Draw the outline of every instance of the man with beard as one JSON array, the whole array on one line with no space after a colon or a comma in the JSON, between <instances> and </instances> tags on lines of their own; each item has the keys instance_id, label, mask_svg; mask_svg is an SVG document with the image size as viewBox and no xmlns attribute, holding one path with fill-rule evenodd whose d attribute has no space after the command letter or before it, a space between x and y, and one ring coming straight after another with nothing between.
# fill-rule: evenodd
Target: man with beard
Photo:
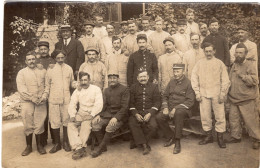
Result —
<instances>
[{"instance_id":1,"label":"man with beard","mask_svg":"<svg viewBox=\"0 0 260 168\"><path fill-rule=\"evenodd\" d=\"M143 155L147 154L151 151L151 147L149 146L149 142L155 133L157 129L157 124L155 118L155 116L159 109L161 104L161 102L159 90L157 85L153 83L149 82L149 77L148 72L144 70L144 68L139 71L137 78L138 82L130 87L130 111L131 115L129 118L129 125L135 144L139 146L140 144L143 148Z\"/></svg>"},{"instance_id":2,"label":"man with beard","mask_svg":"<svg viewBox=\"0 0 260 168\"><path fill-rule=\"evenodd\" d=\"M139 50L133 53L130 57L128 61L127 70L127 83L130 88L133 84L139 83L138 82L137 78L139 71L139 69L142 68L147 72L150 78L148 78L150 83L151 82L152 82L156 84L158 83L158 64L156 56L148 50L147 49L147 36L144 34L138 34L137 38L136 39L139 49Z\"/></svg>"},{"instance_id":3,"label":"man with beard","mask_svg":"<svg viewBox=\"0 0 260 168\"><path fill-rule=\"evenodd\" d=\"M187 26L186 33L186 34L191 35L189 34L194 33L199 34L200 32L198 24L195 22L194 21L195 16L194 14L194 10L190 8L189 7L186 11Z\"/></svg>"},{"instance_id":4,"label":"man with beard","mask_svg":"<svg viewBox=\"0 0 260 168\"><path fill-rule=\"evenodd\" d=\"M162 55L165 54L165 48L163 42L165 38L170 36L170 34L164 31L163 31L162 27L163 29L163 21L162 19L159 19L155 20L155 25L156 31L155 31L152 33L151 34L148 38L148 42L149 46L151 46L153 48L153 52L154 52L157 59Z\"/></svg>"},{"instance_id":5,"label":"man with beard","mask_svg":"<svg viewBox=\"0 0 260 168\"><path fill-rule=\"evenodd\" d=\"M18 72L16 80L17 86L18 91L20 95L21 107L21 114L24 127L24 133L26 137L26 142L27 146L25 150L22 152L22 156L28 156L32 151L32 136L34 132L36 139L37 149L40 154L47 154L42 144L42 138L44 138L42 134L44 131L44 123L47 113L46 104L47 96L44 92L45 83L45 79L46 69L38 69L35 64L36 56L31 53L27 53L25 62L27 66Z\"/></svg>"},{"instance_id":6,"label":"man with beard","mask_svg":"<svg viewBox=\"0 0 260 168\"><path fill-rule=\"evenodd\" d=\"M95 26L93 30L93 34L98 38L101 39L105 37L106 35L107 37L107 33L106 28L107 27L103 26L103 17L100 15L96 15L95 17L94 15L95 25Z\"/></svg>"},{"instance_id":7,"label":"man with beard","mask_svg":"<svg viewBox=\"0 0 260 168\"><path fill-rule=\"evenodd\" d=\"M128 29L128 22L127 21L123 21L120 23L121 27L121 33L119 35L120 38L123 39L125 38L123 37L125 37L129 34Z\"/></svg>"},{"instance_id":8,"label":"man with beard","mask_svg":"<svg viewBox=\"0 0 260 168\"><path fill-rule=\"evenodd\" d=\"M53 129L54 140L54 144L53 148L48 153L55 153L61 149L60 134L60 127L63 126L63 147L66 152L71 151L67 133L67 126L69 119L68 108L70 100L70 88L76 88L76 82L74 81L73 70L69 65L65 63L66 56L64 51L60 50L54 50L53 56L56 60L56 65L51 69L47 70L45 85L46 83L45 92L49 95L48 99L49 105L49 119L51 124L51 128Z\"/></svg>"},{"instance_id":9,"label":"man with beard","mask_svg":"<svg viewBox=\"0 0 260 168\"><path fill-rule=\"evenodd\" d=\"M100 54L99 56L100 56L99 60L103 62L104 61L105 61L106 56L105 49L103 45L102 41L93 34L93 30L95 26L92 22L88 21L84 24L85 28L85 35L82 35L79 39L79 40L82 44L84 48L84 52L85 51L90 47L94 47L98 50ZM85 61L87 61L87 57L85 57Z\"/></svg>"},{"instance_id":10,"label":"man with beard","mask_svg":"<svg viewBox=\"0 0 260 168\"><path fill-rule=\"evenodd\" d=\"M210 33L208 29L207 24L203 22L200 22L199 25L200 34L200 38L201 40L199 41L204 42L202 41L206 38L205 37L209 35Z\"/></svg>"},{"instance_id":11,"label":"man with beard","mask_svg":"<svg viewBox=\"0 0 260 168\"><path fill-rule=\"evenodd\" d=\"M204 42L208 42L214 45L216 49L215 57L219 59L228 67L230 66L230 56L228 42L226 38L224 36L220 35L218 31L219 27L219 22L214 16L209 22L210 35L209 35L203 40L203 44Z\"/></svg>"},{"instance_id":12,"label":"man with beard","mask_svg":"<svg viewBox=\"0 0 260 168\"><path fill-rule=\"evenodd\" d=\"M85 54L88 59L80 66L79 71L85 72L89 74L91 79L90 84L92 84L98 86L102 90L107 87L107 71L105 65L100 61L98 61L98 54L99 54L96 48L90 47L86 50Z\"/></svg>"},{"instance_id":13,"label":"man with beard","mask_svg":"<svg viewBox=\"0 0 260 168\"><path fill-rule=\"evenodd\" d=\"M68 135L71 147L75 151L72 156L72 159L76 160L86 156L86 147L87 147L86 143L88 139L91 132L91 127L92 129L91 123L93 120L93 118L101 112L103 105L103 101L101 89L99 87L90 84L90 74L83 72L79 72L79 77L81 90L77 89L73 92L69 106L68 111L70 117L70 121L68 124ZM77 106L79 103L79 110L77 110Z\"/></svg>"},{"instance_id":14,"label":"man with beard","mask_svg":"<svg viewBox=\"0 0 260 168\"><path fill-rule=\"evenodd\" d=\"M246 45L243 43L237 43L235 51L235 60L230 72L231 87L229 92L228 97L230 101L230 108L229 117L231 132L231 138L226 142L231 143L240 143L242 135L242 130L241 123L242 117L248 132L249 136L253 138L253 149L258 149L259 147L260 136L259 121L259 115L258 115L255 103L256 103L255 99L257 98L259 90L257 86L258 82L258 78L256 74L256 69L253 62L246 59L248 51Z\"/></svg>"},{"instance_id":15,"label":"man with beard","mask_svg":"<svg viewBox=\"0 0 260 168\"><path fill-rule=\"evenodd\" d=\"M194 104L195 96L193 89L192 89L190 80L185 77L185 64L173 64L173 70L174 78L169 82L163 95L162 110L156 117L157 122L167 140L164 145L165 148L171 145L175 142L174 152L172 153L177 154L181 152L181 146L180 141L182 134L182 130L184 123L184 119L192 116L191 113L191 108ZM169 120L173 120L175 125L175 132L173 133L168 123Z\"/></svg>"},{"instance_id":16,"label":"man with beard","mask_svg":"<svg viewBox=\"0 0 260 168\"><path fill-rule=\"evenodd\" d=\"M103 46L105 47L105 51L106 55L104 62L105 64L107 57L107 55L111 54L113 52L112 39L112 38L115 34L115 27L113 22L108 24L107 23L106 29L108 34L109 35L103 38L102 39Z\"/></svg>"},{"instance_id":17,"label":"man with beard","mask_svg":"<svg viewBox=\"0 0 260 168\"><path fill-rule=\"evenodd\" d=\"M144 29L140 32L138 33L141 34L146 34L146 35L149 39L149 36L155 31L150 30L150 20L149 16L143 16L141 21L142 29Z\"/></svg>"},{"instance_id":18,"label":"man with beard","mask_svg":"<svg viewBox=\"0 0 260 168\"><path fill-rule=\"evenodd\" d=\"M172 65L175 64L179 64L183 63L183 53L175 49L175 45L174 41L172 37L167 37L163 42L164 46L165 44L166 54L163 55L159 57L158 63L159 75L158 81L160 89L162 96L169 82L173 77Z\"/></svg>"},{"instance_id":19,"label":"man with beard","mask_svg":"<svg viewBox=\"0 0 260 168\"><path fill-rule=\"evenodd\" d=\"M184 54L184 58L186 66L186 76L190 81L191 77L192 71L195 65L201 58L205 58L205 56L203 50L200 46L200 38L199 34L194 34L193 32L190 36L190 40L192 45L192 48L186 52Z\"/></svg>"},{"instance_id":20,"label":"man with beard","mask_svg":"<svg viewBox=\"0 0 260 168\"><path fill-rule=\"evenodd\" d=\"M196 64L192 71L191 80L192 87L195 92L197 101L200 102L200 113L202 125L203 130L206 132L206 137L198 143L200 145L204 145L209 143L213 143L212 128L212 110L214 111L215 121L216 119L215 128L217 134L218 144L220 148L226 148L226 144L223 140L223 134L226 130L226 121L225 117L224 104L230 83L225 65L222 61L214 57L216 51L214 45L206 42L207 43L203 43L202 48L204 49L204 53L206 57L199 60Z\"/></svg>"},{"instance_id":21,"label":"man with beard","mask_svg":"<svg viewBox=\"0 0 260 168\"><path fill-rule=\"evenodd\" d=\"M107 69L107 72L113 71L114 72L118 72L119 78L119 83L125 86L127 86L127 65L129 57L124 54L121 49L121 40L119 37L115 36L112 37L113 52L109 55L108 54L107 60L105 64Z\"/></svg>"},{"instance_id":22,"label":"man with beard","mask_svg":"<svg viewBox=\"0 0 260 168\"><path fill-rule=\"evenodd\" d=\"M179 50L184 53L190 49L191 47L190 41L190 37L189 35L185 33L187 26L187 21L183 19L181 19L177 21L178 31L177 33L172 36L174 40L175 44L177 50Z\"/></svg>"},{"instance_id":23,"label":"man with beard","mask_svg":"<svg viewBox=\"0 0 260 168\"><path fill-rule=\"evenodd\" d=\"M121 127L127 120L130 95L128 90L126 86L121 85L119 82L119 77L120 77L116 71L110 71L108 74L108 79L109 87L105 89L104 94L104 106L102 112L93 120L92 125L92 130L97 139L99 143L97 150L96 150L91 153L92 157L97 157L102 154L103 151L106 150L106 146L109 142L111 138L113 133ZM102 129L103 127L107 127L105 129L105 135L103 134Z\"/></svg>"}]
</instances>

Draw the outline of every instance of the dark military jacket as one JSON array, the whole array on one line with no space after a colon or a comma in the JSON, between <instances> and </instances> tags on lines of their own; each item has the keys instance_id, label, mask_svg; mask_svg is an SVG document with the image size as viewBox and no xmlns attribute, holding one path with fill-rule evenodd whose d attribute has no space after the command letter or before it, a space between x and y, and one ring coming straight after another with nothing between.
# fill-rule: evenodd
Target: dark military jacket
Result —
<instances>
[{"instance_id":1,"label":"dark military jacket","mask_svg":"<svg viewBox=\"0 0 260 168\"><path fill-rule=\"evenodd\" d=\"M36 64L42 64L44 68L44 69L48 69L49 65L52 64L56 64L56 62L53 58L48 55L49 56L37 58L36 60Z\"/></svg>"}]
</instances>

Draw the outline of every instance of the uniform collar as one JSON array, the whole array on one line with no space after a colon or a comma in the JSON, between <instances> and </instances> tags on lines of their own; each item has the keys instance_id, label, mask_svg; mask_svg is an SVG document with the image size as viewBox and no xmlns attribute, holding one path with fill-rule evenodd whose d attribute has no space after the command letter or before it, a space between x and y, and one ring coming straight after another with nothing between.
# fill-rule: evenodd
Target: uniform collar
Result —
<instances>
[{"instance_id":1,"label":"uniform collar","mask_svg":"<svg viewBox=\"0 0 260 168\"><path fill-rule=\"evenodd\" d=\"M183 75L183 77L179 80L177 80L175 79L176 84L182 84L185 79L186 79L185 75Z\"/></svg>"},{"instance_id":2,"label":"uniform collar","mask_svg":"<svg viewBox=\"0 0 260 168\"><path fill-rule=\"evenodd\" d=\"M149 81L145 84L143 84L139 83L140 86L143 87L147 87L149 85Z\"/></svg>"}]
</instances>

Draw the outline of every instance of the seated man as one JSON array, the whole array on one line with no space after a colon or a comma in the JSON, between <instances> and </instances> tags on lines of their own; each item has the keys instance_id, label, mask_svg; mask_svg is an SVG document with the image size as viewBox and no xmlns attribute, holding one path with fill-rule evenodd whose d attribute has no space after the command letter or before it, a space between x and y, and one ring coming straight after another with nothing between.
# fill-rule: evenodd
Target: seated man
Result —
<instances>
[{"instance_id":1,"label":"seated man","mask_svg":"<svg viewBox=\"0 0 260 168\"><path fill-rule=\"evenodd\" d=\"M77 89L73 92L70 103L69 104L68 112L70 117L70 121L68 124L68 135L70 144L75 151L71 158L75 160L81 158L86 155L85 154L86 142L88 139L89 135L91 131L91 122L94 117L99 113L101 112L103 105L103 101L101 89L97 86L89 84L90 82L90 76L89 74L84 72L80 72L79 75L81 89ZM79 109L77 112L77 105L79 102ZM78 129L81 125L80 132L79 129Z\"/></svg>"},{"instance_id":2,"label":"seated man","mask_svg":"<svg viewBox=\"0 0 260 168\"><path fill-rule=\"evenodd\" d=\"M191 87L191 83L189 79L185 77L184 73L185 65L183 64L173 64L173 71L174 77L168 84L165 91L163 96L162 111L156 117L157 122L162 131L167 139L166 144L165 142L164 147L167 147L173 144L175 139L175 147L173 153L176 154L180 153L181 149L180 140L182 134L182 130L185 118L191 117L191 110L190 110L194 103L195 98L195 94ZM173 120L175 125L175 132L173 133L168 124L167 120Z\"/></svg>"},{"instance_id":3,"label":"seated man","mask_svg":"<svg viewBox=\"0 0 260 168\"><path fill-rule=\"evenodd\" d=\"M108 79L109 87L105 89L104 94L104 106L101 114L97 116L93 122L92 123L92 130L97 139L99 143L97 150L91 153L92 157L96 157L100 155L105 149L106 151L106 145L109 141L111 138L112 134L122 126L125 121L126 123L130 96L129 92L126 86L124 86L118 82L119 80L119 76L117 72L113 73L109 72L108 75ZM103 126L106 126L106 131L104 137L102 131L101 132Z\"/></svg>"},{"instance_id":4,"label":"seated man","mask_svg":"<svg viewBox=\"0 0 260 168\"><path fill-rule=\"evenodd\" d=\"M143 155L145 155L149 153L151 149L148 143L152 136L153 136L157 129L157 124L155 119L155 115L160 107L161 101L158 85L148 82L149 78L147 71L144 71L140 69L140 71L137 77L137 79L139 83L133 84L130 89L130 113L132 114L129 119L129 126L134 140L136 145L142 145L143 149Z\"/></svg>"}]
</instances>

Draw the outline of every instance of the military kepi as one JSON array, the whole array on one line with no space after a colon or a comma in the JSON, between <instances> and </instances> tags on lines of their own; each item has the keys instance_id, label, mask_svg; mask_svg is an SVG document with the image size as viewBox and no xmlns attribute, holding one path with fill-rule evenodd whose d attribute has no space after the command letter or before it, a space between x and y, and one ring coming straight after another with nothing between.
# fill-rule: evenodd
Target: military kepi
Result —
<instances>
[{"instance_id":1,"label":"military kepi","mask_svg":"<svg viewBox=\"0 0 260 168\"><path fill-rule=\"evenodd\" d=\"M173 64L173 69L184 69L185 68L185 64Z\"/></svg>"},{"instance_id":2,"label":"military kepi","mask_svg":"<svg viewBox=\"0 0 260 168\"><path fill-rule=\"evenodd\" d=\"M71 30L71 26L69 25L63 25L59 28L62 30Z\"/></svg>"},{"instance_id":3,"label":"military kepi","mask_svg":"<svg viewBox=\"0 0 260 168\"><path fill-rule=\"evenodd\" d=\"M38 47L43 46L45 46L49 48L49 42L45 41L39 41L38 43Z\"/></svg>"},{"instance_id":4,"label":"military kepi","mask_svg":"<svg viewBox=\"0 0 260 168\"><path fill-rule=\"evenodd\" d=\"M116 76L119 77L119 74L117 70L110 70L108 73L108 77L112 76Z\"/></svg>"},{"instance_id":5,"label":"military kepi","mask_svg":"<svg viewBox=\"0 0 260 168\"><path fill-rule=\"evenodd\" d=\"M146 34L138 34L137 36L137 40L142 39L146 39L147 41L147 37Z\"/></svg>"}]
</instances>

